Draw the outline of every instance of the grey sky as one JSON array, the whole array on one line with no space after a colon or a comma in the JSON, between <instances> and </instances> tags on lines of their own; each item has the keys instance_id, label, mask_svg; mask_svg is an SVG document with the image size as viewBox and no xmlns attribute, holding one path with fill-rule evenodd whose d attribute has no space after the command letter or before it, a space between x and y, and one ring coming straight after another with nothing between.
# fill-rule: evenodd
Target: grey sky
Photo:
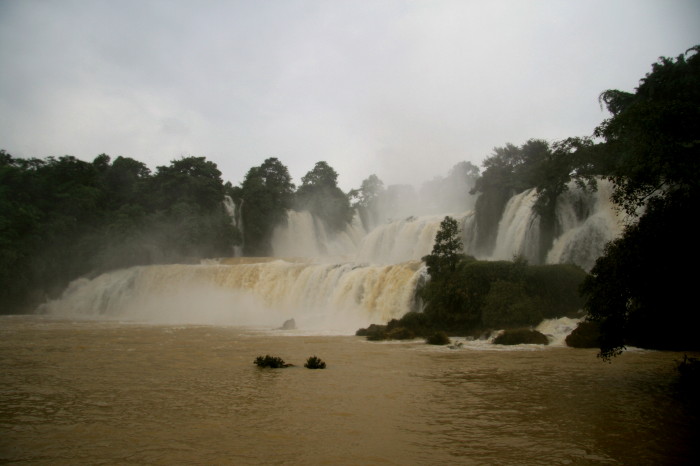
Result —
<instances>
[{"instance_id":1,"label":"grey sky","mask_svg":"<svg viewBox=\"0 0 700 466\"><path fill-rule=\"evenodd\" d=\"M531 138L557 139L588 135L607 115L599 106L598 94L609 87L632 91L659 56L676 56L700 41L700 4L697 0L475 1L464 0L374 1L194 1L0 0L0 147L19 157L42 157L69 154L89 161L101 153L133 157L153 168L185 155L205 156L219 166L225 180L240 184L247 170L273 155L287 165L296 182L321 159L339 171L341 189L350 190L374 172L386 183L419 183L445 173L463 159L480 165L496 145L521 144Z\"/></svg>"}]
</instances>

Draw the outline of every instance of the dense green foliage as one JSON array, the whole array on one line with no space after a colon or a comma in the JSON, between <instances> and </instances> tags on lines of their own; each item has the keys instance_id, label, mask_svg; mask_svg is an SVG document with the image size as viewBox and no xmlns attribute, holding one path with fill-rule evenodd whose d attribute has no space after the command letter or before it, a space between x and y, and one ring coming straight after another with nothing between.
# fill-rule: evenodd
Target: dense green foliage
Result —
<instances>
[{"instance_id":1,"label":"dense green foliage","mask_svg":"<svg viewBox=\"0 0 700 466\"><path fill-rule=\"evenodd\" d=\"M170 166L158 167L153 175L143 163L120 156L112 162L109 156L102 154L91 163L68 156L42 159L18 159L0 150L0 308L2 313L27 312L47 297L60 293L69 281L86 274L94 274L116 268L153 263L190 262L206 257L231 255L234 236L230 220L223 207L224 187L217 166L201 157L189 157L173 161Z\"/></svg>"},{"instance_id":2,"label":"dense green foliage","mask_svg":"<svg viewBox=\"0 0 700 466\"><path fill-rule=\"evenodd\" d=\"M322 360L316 356L312 356L307 359L307 360L303 367L305 367L309 369L325 369L326 367L326 363Z\"/></svg>"},{"instance_id":3,"label":"dense green foliage","mask_svg":"<svg viewBox=\"0 0 700 466\"><path fill-rule=\"evenodd\" d=\"M425 304L424 312L429 327L442 329L453 333L472 333L483 330L537 324L544 319L576 314L580 310L582 303L577 291L585 276L585 272L576 266L568 265L546 265L530 266L524 260L487 262L461 255L461 242L456 221L446 216L437 235L432 253L424 258L431 279L418 291Z\"/></svg>"},{"instance_id":4,"label":"dense green foliage","mask_svg":"<svg viewBox=\"0 0 700 466\"><path fill-rule=\"evenodd\" d=\"M274 356L275 357L268 355L264 356L259 356L254 360L254 364L262 368L284 368L292 366L292 364L285 363L285 362L282 358Z\"/></svg>"},{"instance_id":5,"label":"dense green foliage","mask_svg":"<svg viewBox=\"0 0 700 466\"><path fill-rule=\"evenodd\" d=\"M695 332L700 322L699 314L694 310L694 275L688 270L700 261L700 255L694 245L694 230L688 221L700 201L698 182L700 172L700 50L697 46L674 59L661 58L641 82L634 94L615 90L603 92L601 98L612 115L596 129L596 135L604 139L602 153L612 159L609 177L615 185L613 196L616 203L634 219L621 237L608 245L604 256L597 261L582 289L590 319L600 323L601 335L601 356L605 358L618 354L628 345L666 349L700 349L700 343Z\"/></svg>"},{"instance_id":6,"label":"dense green foliage","mask_svg":"<svg viewBox=\"0 0 700 466\"><path fill-rule=\"evenodd\" d=\"M521 261L510 262L502 261L491 262L464 259L459 264L454 273L443 279L429 281L420 291L425 303L424 312L433 326L454 333L474 334L485 329L495 329L539 324L544 319L576 315L581 308L582 302L577 290L585 277L585 272L576 266L568 265L552 265L530 266Z\"/></svg>"},{"instance_id":7,"label":"dense green foliage","mask_svg":"<svg viewBox=\"0 0 700 466\"><path fill-rule=\"evenodd\" d=\"M267 158L261 166L251 168L246 175L240 190L242 217L244 229L244 254L248 256L267 256L271 254L271 240L275 226L286 220L287 210L292 207L294 200L294 187L288 169L276 158Z\"/></svg>"},{"instance_id":8,"label":"dense green foliage","mask_svg":"<svg viewBox=\"0 0 700 466\"><path fill-rule=\"evenodd\" d=\"M441 280L450 276L454 271L460 259L460 255L463 249L458 222L450 216L446 216L442 221L439 229L436 235L434 245L431 254L423 258L429 273L433 280Z\"/></svg>"},{"instance_id":9,"label":"dense green foliage","mask_svg":"<svg viewBox=\"0 0 700 466\"><path fill-rule=\"evenodd\" d=\"M700 321L698 313L694 311L694 297L695 277L688 269L688 264L696 264L700 256L692 246L696 238L693 229L689 227L687 217L697 205L698 199L676 194L662 199L655 199L648 203L644 213L637 222L629 226L622 237L607 245L604 256L599 258L581 289L586 299L585 307L591 319L601 324L601 355L605 358L618 354L628 345L660 349L700 349L696 330Z\"/></svg>"}]
</instances>

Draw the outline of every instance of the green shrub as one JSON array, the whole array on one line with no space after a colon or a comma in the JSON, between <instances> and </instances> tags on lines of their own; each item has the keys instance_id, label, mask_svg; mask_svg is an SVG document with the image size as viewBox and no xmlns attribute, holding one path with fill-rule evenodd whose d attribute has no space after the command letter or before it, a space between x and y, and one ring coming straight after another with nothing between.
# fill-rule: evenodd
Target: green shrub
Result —
<instances>
[{"instance_id":1,"label":"green shrub","mask_svg":"<svg viewBox=\"0 0 700 466\"><path fill-rule=\"evenodd\" d=\"M426 340L426 344L437 345L445 345L450 343L450 340L446 333L442 331L437 331L429 336Z\"/></svg>"},{"instance_id":2,"label":"green shrub","mask_svg":"<svg viewBox=\"0 0 700 466\"><path fill-rule=\"evenodd\" d=\"M494 339L493 344L507 345L530 344L540 344L545 345L549 344L548 338L543 334L535 330L527 329L507 329L500 335Z\"/></svg>"},{"instance_id":3,"label":"green shrub","mask_svg":"<svg viewBox=\"0 0 700 466\"><path fill-rule=\"evenodd\" d=\"M387 330L391 331L395 328L401 327L410 331L416 336L426 336L430 334L433 329L428 317L425 313L412 311L407 313L398 320L392 320L387 325Z\"/></svg>"},{"instance_id":4,"label":"green shrub","mask_svg":"<svg viewBox=\"0 0 700 466\"><path fill-rule=\"evenodd\" d=\"M257 366L261 367L278 368L282 368L292 366L284 362L284 360L279 357L275 357L268 355L264 356L258 356L254 362Z\"/></svg>"},{"instance_id":5,"label":"green shrub","mask_svg":"<svg viewBox=\"0 0 700 466\"><path fill-rule=\"evenodd\" d=\"M312 356L307 359L307 361L304 366L305 367L309 369L325 369L326 367L326 363L319 358L315 356Z\"/></svg>"},{"instance_id":6,"label":"green shrub","mask_svg":"<svg viewBox=\"0 0 700 466\"><path fill-rule=\"evenodd\" d=\"M492 283L483 303L482 310L482 324L488 328L502 328L506 326L519 326L536 325L543 320L542 309L542 300L528 295L522 282L511 282L498 279Z\"/></svg>"},{"instance_id":7,"label":"green shrub","mask_svg":"<svg viewBox=\"0 0 700 466\"><path fill-rule=\"evenodd\" d=\"M356 336L365 336L368 340L372 341L376 341L385 340L387 337L387 326L385 325L372 324L368 327L359 329L356 333Z\"/></svg>"},{"instance_id":8,"label":"green shrub","mask_svg":"<svg viewBox=\"0 0 700 466\"><path fill-rule=\"evenodd\" d=\"M579 292L579 288L587 275L585 271L577 266L569 264L551 264L545 265L528 266L524 271L527 289L530 294L538 297L541 305L541 312L544 319L558 318L563 316L574 317L583 306L583 300Z\"/></svg>"},{"instance_id":9,"label":"green shrub","mask_svg":"<svg viewBox=\"0 0 700 466\"><path fill-rule=\"evenodd\" d=\"M386 334L387 339L402 340L406 340L413 339L416 337L415 333L411 330L405 327L395 327L388 331Z\"/></svg>"}]
</instances>

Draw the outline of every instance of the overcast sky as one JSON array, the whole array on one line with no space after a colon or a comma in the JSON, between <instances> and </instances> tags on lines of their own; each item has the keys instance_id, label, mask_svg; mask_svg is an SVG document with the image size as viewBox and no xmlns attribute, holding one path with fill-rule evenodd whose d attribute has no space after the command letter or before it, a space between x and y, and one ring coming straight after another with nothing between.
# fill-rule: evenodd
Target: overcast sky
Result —
<instances>
[{"instance_id":1,"label":"overcast sky","mask_svg":"<svg viewBox=\"0 0 700 466\"><path fill-rule=\"evenodd\" d=\"M249 168L274 155L288 167L295 183L320 160L327 161L339 174L340 187L347 191L375 172L386 184L422 182L447 173L458 161L467 160L479 165L495 148L509 142L519 145L531 138L555 139L589 135L607 115L597 100L601 91L612 88L632 91L659 56L676 56L700 41L700 0L474 1L302 0L194 1L0 0L0 148L20 157L74 156L89 161L101 153L128 156L144 162L152 169L186 155L203 156L217 164L225 180L239 185Z\"/></svg>"}]
</instances>

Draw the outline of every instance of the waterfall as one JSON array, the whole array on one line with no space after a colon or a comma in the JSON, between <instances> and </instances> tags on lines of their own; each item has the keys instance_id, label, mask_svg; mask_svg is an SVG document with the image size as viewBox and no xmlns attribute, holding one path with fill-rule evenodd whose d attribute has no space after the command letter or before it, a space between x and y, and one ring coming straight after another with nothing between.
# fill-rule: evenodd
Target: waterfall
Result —
<instances>
[{"instance_id":1,"label":"waterfall","mask_svg":"<svg viewBox=\"0 0 700 466\"><path fill-rule=\"evenodd\" d=\"M231 219L231 223L238 231L243 232L243 227L241 213L243 202L241 198L241 208L237 208L235 203L231 197L225 194L223 203L226 211L228 215ZM238 245L234 247L234 256L238 257L242 255L243 245Z\"/></svg>"},{"instance_id":2,"label":"waterfall","mask_svg":"<svg viewBox=\"0 0 700 466\"><path fill-rule=\"evenodd\" d=\"M431 252L435 237L444 216L429 216L419 218L411 217L382 225L375 228L363 239L357 254L357 260L382 264L387 264L410 260L418 260Z\"/></svg>"},{"instance_id":3,"label":"waterfall","mask_svg":"<svg viewBox=\"0 0 700 466\"><path fill-rule=\"evenodd\" d=\"M237 227L237 220L236 207L235 203L231 197L227 195L224 196L223 204L226 211L231 220L232 225Z\"/></svg>"},{"instance_id":4,"label":"waterfall","mask_svg":"<svg viewBox=\"0 0 700 466\"><path fill-rule=\"evenodd\" d=\"M57 316L161 322L196 323L278 327L287 319L294 318L300 330L336 331L350 333L371 323L384 323L416 308L416 288L425 277L425 268L420 259L431 252L436 234L445 215L412 216L384 223L366 232L358 215L344 231L331 231L325 223L308 212L288 211L286 222L274 230L272 241L275 258L228 258L206 261L198 265L155 265L118 270L94 278L74 280L60 299L44 304L39 311ZM557 199L556 214L559 233L546 257L546 263L575 263L588 271L602 252L606 243L621 234L622 224L610 200L611 185L599 180L597 192L582 191L574 185ZM485 260L510 260L517 254L536 264L539 257L539 219L533 211L536 195L535 190L528 190L510 198L500 221L493 253ZM461 225L465 254L475 255L476 216L470 211L450 215ZM241 229L241 205L237 206L229 196L223 202L234 226Z\"/></svg>"},{"instance_id":5,"label":"waterfall","mask_svg":"<svg viewBox=\"0 0 700 466\"><path fill-rule=\"evenodd\" d=\"M575 264L586 270L590 270L598 257L602 255L606 244L620 235L623 227L621 218L610 199L612 188L610 182L598 179L596 191L584 191L571 181L569 189L558 197L555 210L559 233L546 255L546 264L569 263ZM513 196L508 202L499 224L495 248L491 256L478 258L489 260L511 260L516 256L522 256L531 263L537 263L539 255L539 219L533 208L538 195L534 188ZM470 242L474 238L473 233L466 236L465 251L470 254Z\"/></svg>"},{"instance_id":6,"label":"waterfall","mask_svg":"<svg viewBox=\"0 0 700 466\"><path fill-rule=\"evenodd\" d=\"M594 264L596 259L602 255L606 244L620 235L623 228L623 223L610 199L612 188L611 182L599 180L597 192L585 193L572 188L558 199L557 206L557 218L564 227L564 232L555 241L547 257L547 263L576 263L586 270L590 270Z\"/></svg>"},{"instance_id":7,"label":"waterfall","mask_svg":"<svg viewBox=\"0 0 700 466\"><path fill-rule=\"evenodd\" d=\"M497 260L511 260L516 256L521 256L536 264L538 255L539 219L532 209L538 196L535 189L529 189L511 198L507 204L499 225L495 248L490 259Z\"/></svg>"},{"instance_id":8,"label":"waterfall","mask_svg":"<svg viewBox=\"0 0 700 466\"><path fill-rule=\"evenodd\" d=\"M299 212L291 210L287 212L287 220L285 225L279 226L273 231L272 246L275 257L348 257L353 255L365 232L358 215L354 217L353 222L345 230L338 232L330 232L323 221L315 217L308 211Z\"/></svg>"},{"instance_id":9,"label":"waterfall","mask_svg":"<svg viewBox=\"0 0 700 466\"><path fill-rule=\"evenodd\" d=\"M281 325L284 320L294 318L300 329L346 332L354 332L357 328L399 317L415 308L415 288L423 276L424 270L420 261L382 266L350 264L319 264L276 260L254 263L243 260L195 265L168 265L135 267L104 274L92 280L81 279L74 281L59 300L47 302L39 311L51 315L76 318L97 318L172 323L219 324L272 327Z\"/></svg>"}]
</instances>

